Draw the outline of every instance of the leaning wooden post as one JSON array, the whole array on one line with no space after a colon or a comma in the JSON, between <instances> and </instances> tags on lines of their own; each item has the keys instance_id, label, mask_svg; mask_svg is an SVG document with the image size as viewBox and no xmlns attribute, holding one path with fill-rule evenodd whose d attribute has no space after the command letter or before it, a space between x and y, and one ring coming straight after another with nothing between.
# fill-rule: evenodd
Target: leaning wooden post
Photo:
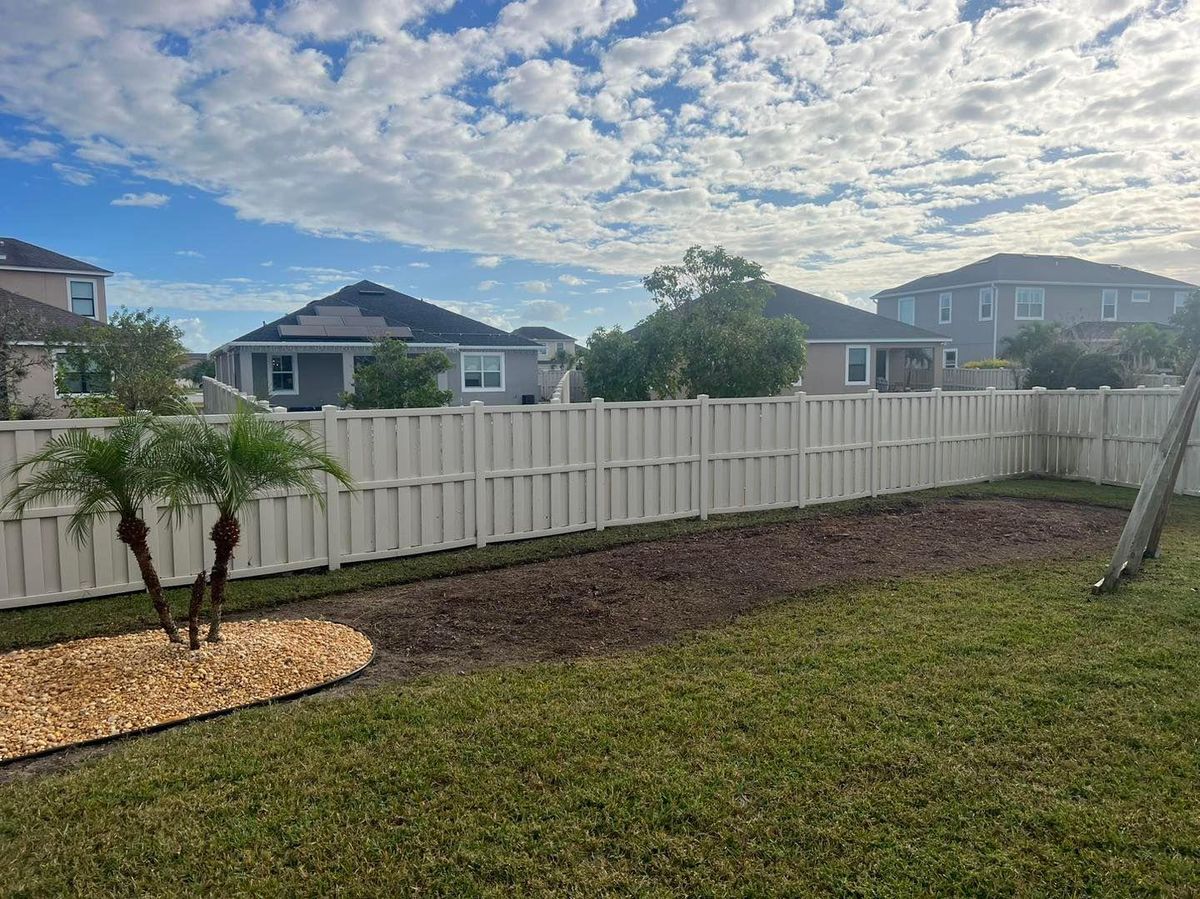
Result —
<instances>
[{"instance_id":1,"label":"leaning wooden post","mask_svg":"<svg viewBox=\"0 0 1200 899\"><path fill-rule=\"evenodd\" d=\"M1108 571L1104 578L1093 585L1093 593L1112 592L1122 574L1136 574L1149 547L1151 536L1170 499L1200 398L1200 355L1191 368L1179 401L1173 410L1123 530Z\"/></svg>"},{"instance_id":2,"label":"leaning wooden post","mask_svg":"<svg viewBox=\"0 0 1200 899\"><path fill-rule=\"evenodd\" d=\"M1169 506L1170 497L1174 490L1178 480L1178 476L1185 460L1197 410L1194 408L1189 419L1185 422L1179 452L1175 459L1170 488L1152 525L1143 557L1158 558L1160 554L1160 541ZM1182 395L1178 401L1182 402ZM1196 405L1200 406L1200 399Z\"/></svg>"}]
</instances>

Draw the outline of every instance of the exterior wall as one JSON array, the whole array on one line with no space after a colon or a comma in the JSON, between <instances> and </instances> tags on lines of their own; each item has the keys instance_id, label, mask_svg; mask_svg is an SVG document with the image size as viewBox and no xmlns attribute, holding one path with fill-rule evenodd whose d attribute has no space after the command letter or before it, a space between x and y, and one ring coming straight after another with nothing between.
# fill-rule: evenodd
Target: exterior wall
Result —
<instances>
[{"instance_id":1,"label":"exterior wall","mask_svg":"<svg viewBox=\"0 0 1200 899\"><path fill-rule=\"evenodd\" d=\"M561 342L566 353L573 356L577 348L575 340L539 339L534 339L540 344L541 348L538 352L538 361L545 363L551 362L557 353L558 349L558 344Z\"/></svg>"},{"instance_id":2,"label":"exterior wall","mask_svg":"<svg viewBox=\"0 0 1200 899\"><path fill-rule=\"evenodd\" d=\"M810 343L808 347L807 364L802 380L802 389L810 395L862 394L875 387L877 377L876 351L882 349L888 353L889 381L904 383L904 366L906 350L923 349L933 358L933 367L922 372L921 384L914 381L912 387L940 386L942 381L942 362L939 344L902 344L858 343L850 341L843 343ZM866 346L868 350L868 383L863 385L845 385L847 346Z\"/></svg>"},{"instance_id":3,"label":"exterior wall","mask_svg":"<svg viewBox=\"0 0 1200 899\"><path fill-rule=\"evenodd\" d=\"M927 291L911 294L915 299L915 325L950 337L952 341L946 347L959 349L959 363L997 356L1004 338L1013 336L1030 320L1016 320L1015 308L1017 284L999 283L992 321L979 321L979 286ZM1102 286L1081 285L1023 284L1019 286L1043 286L1045 291L1044 321L1055 322L1068 326L1080 323L1101 321ZM1164 287L1149 288L1150 302L1134 303L1132 299L1133 288L1119 285L1117 289L1117 322L1146 322L1167 323L1173 314L1175 292L1186 288ZM952 293L952 321L948 324L938 323L939 295L945 292ZM891 319L898 319L899 296L878 299L877 312Z\"/></svg>"},{"instance_id":4,"label":"exterior wall","mask_svg":"<svg viewBox=\"0 0 1200 899\"><path fill-rule=\"evenodd\" d=\"M96 283L96 308L98 321L107 321L105 285L105 277L98 275L69 275L60 273L19 271L0 269L0 286L11 291L65 310L70 311L68 288L68 280L90 280Z\"/></svg>"},{"instance_id":5,"label":"exterior wall","mask_svg":"<svg viewBox=\"0 0 1200 899\"><path fill-rule=\"evenodd\" d=\"M448 387L454 394L451 404L467 404L477 400L489 405L522 405L524 395L533 395L535 404L540 398L537 353L530 350L504 350L504 389L500 391L490 390L463 390L463 381L461 355L472 353L471 349L450 353L455 366L447 373Z\"/></svg>"},{"instance_id":6,"label":"exterior wall","mask_svg":"<svg viewBox=\"0 0 1200 899\"><path fill-rule=\"evenodd\" d=\"M55 384L55 372L50 351L41 347L22 347L17 350L33 358L35 364L29 370L17 389L16 402L23 405L31 403L40 398L46 401L50 416L67 417L69 410L65 402L56 397Z\"/></svg>"}]
</instances>

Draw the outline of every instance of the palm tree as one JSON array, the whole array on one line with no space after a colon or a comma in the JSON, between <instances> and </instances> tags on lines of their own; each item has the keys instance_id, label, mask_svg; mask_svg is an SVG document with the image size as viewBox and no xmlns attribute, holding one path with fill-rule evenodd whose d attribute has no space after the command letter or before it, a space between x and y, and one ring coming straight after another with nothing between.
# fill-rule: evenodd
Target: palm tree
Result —
<instances>
[{"instance_id":1,"label":"palm tree","mask_svg":"<svg viewBox=\"0 0 1200 899\"><path fill-rule=\"evenodd\" d=\"M1022 326L1016 335L1004 338L1001 344L1001 353L1004 358L1020 362L1028 366L1034 358L1063 340L1062 325L1057 322L1036 322Z\"/></svg>"},{"instance_id":2,"label":"palm tree","mask_svg":"<svg viewBox=\"0 0 1200 899\"><path fill-rule=\"evenodd\" d=\"M1123 328L1117 333L1120 349L1132 358L1135 371L1142 373L1148 371L1151 366L1165 367L1171 364L1174 354L1173 336L1166 330L1152 323L1141 323Z\"/></svg>"},{"instance_id":3,"label":"palm tree","mask_svg":"<svg viewBox=\"0 0 1200 899\"><path fill-rule=\"evenodd\" d=\"M159 493L161 469L151 431L152 417L147 412L123 417L107 436L97 436L85 430L73 430L50 439L39 451L18 462L9 473L15 478L25 471L34 470L30 478L16 487L4 504L19 516L36 500L47 499L54 503L75 502L75 509L68 522L68 532L80 546L87 544L90 521L99 514L114 513L118 514L117 536L132 552L160 622L171 643L181 641L152 558L148 541L149 527L142 517L143 502Z\"/></svg>"},{"instance_id":4,"label":"palm tree","mask_svg":"<svg viewBox=\"0 0 1200 899\"><path fill-rule=\"evenodd\" d=\"M327 473L349 488L353 480L342 464L326 452L322 443L297 425L278 422L244 409L231 416L227 427L220 427L199 416L184 420L160 420L157 426L164 467L162 491L171 512L177 516L196 501L215 504L219 517L209 533L214 546L214 561L209 578L211 614L207 642L220 642L221 615L229 565L240 539L239 515L243 507L264 489L298 489L325 503L322 488L314 478L317 473ZM194 601L190 628L192 648L198 648L195 619L198 610Z\"/></svg>"}]
</instances>

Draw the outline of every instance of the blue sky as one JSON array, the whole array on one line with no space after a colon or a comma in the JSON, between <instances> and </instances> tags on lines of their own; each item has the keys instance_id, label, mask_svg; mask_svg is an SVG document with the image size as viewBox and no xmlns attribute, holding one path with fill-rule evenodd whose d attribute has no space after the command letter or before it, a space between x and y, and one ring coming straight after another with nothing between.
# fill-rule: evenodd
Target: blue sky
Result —
<instances>
[{"instance_id":1,"label":"blue sky","mask_svg":"<svg viewBox=\"0 0 1200 899\"><path fill-rule=\"evenodd\" d=\"M282 0L254 5L238 0L162 4L141 0L11 3L0 53L0 231L114 269L109 301L159 309L180 322L193 349L209 349L272 317L364 276L505 327L545 323L581 337L600 325L636 323L650 308L637 280L657 264L676 261L689 244L719 244L762 262L774 279L859 305L875 290L998 251L1071 253L1200 281L1200 10L1188 0L1023 0L1016 2L763 0L747 5L708 0Z\"/></svg>"}]
</instances>

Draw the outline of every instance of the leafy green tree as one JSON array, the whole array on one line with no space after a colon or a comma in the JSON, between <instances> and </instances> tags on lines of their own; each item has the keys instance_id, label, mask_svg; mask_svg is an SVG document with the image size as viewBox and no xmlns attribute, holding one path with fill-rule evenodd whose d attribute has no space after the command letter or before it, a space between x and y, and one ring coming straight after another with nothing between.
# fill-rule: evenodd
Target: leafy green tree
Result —
<instances>
[{"instance_id":1,"label":"leafy green tree","mask_svg":"<svg viewBox=\"0 0 1200 899\"><path fill-rule=\"evenodd\" d=\"M156 316L149 310L117 310L104 327L76 328L62 338L66 348L59 367L60 388L66 393L72 392L68 386L61 383L65 371L90 373L99 395L68 399L73 415L86 416L101 413L148 411L159 413L177 413L182 408L184 393L175 382L186 352L181 342L182 331L165 316Z\"/></svg>"},{"instance_id":2,"label":"leafy green tree","mask_svg":"<svg viewBox=\"0 0 1200 899\"><path fill-rule=\"evenodd\" d=\"M1194 291L1180 310L1172 316L1171 323L1176 329L1176 341L1177 351L1176 366L1185 371L1191 367L1192 363L1200 349L1200 291Z\"/></svg>"},{"instance_id":3,"label":"leafy green tree","mask_svg":"<svg viewBox=\"0 0 1200 899\"><path fill-rule=\"evenodd\" d=\"M1098 352L1085 352L1072 363L1066 379L1066 386L1082 389L1094 389L1104 386L1120 388L1126 378L1119 360L1110 353Z\"/></svg>"},{"instance_id":4,"label":"leafy green tree","mask_svg":"<svg viewBox=\"0 0 1200 899\"><path fill-rule=\"evenodd\" d=\"M123 418L106 436L97 436L86 430L72 430L51 438L40 450L18 462L9 473L15 478L26 471L33 474L11 492L4 505L20 517L35 500L48 499L53 503L75 502L75 509L68 522L68 532L79 545L87 543L91 519L104 513L118 514L117 537L131 550L162 627L171 642L182 642L166 600L148 543L149 527L142 517L143 502L158 494L163 485L161 457L152 433L152 418L145 413Z\"/></svg>"},{"instance_id":5,"label":"leafy green tree","mask_svg":"<svg viewBox=\"0 0 1200 899\"><path fill-rule=\"evenodd\" d=\"M346 486L352 486L352 478L340 462L326 452L322 443L297 424L279 422L243 409L234 414L224 428L197 415L181 420L158 420L157 429L163 473L161 491L172 514L178 516L195 503L210 503L216 507L218 517L209 534L214 546L214 561L210 575L210 620L207 642L219 642L222 610L229 565L240 539L240 516L242 509L262 491L272 489L298 489L324 503L323 489L314 476L319 473L329 474ZM197 610L190 615L189 632L191 649L199 648Z\"/></svg>"},{"instance_id":6,"label":"leafy green tree","mask_svg":"<svg viewBox=\"0 0 1200 899\"><path fill-rule=\"evenodd\" d=\"M646 345L618 327L609 329L599 328L589 337L589 348L583 363L586 384L591 395L613 401L632 401L645 400L650 392L648 361L645 357Z\"/></svg>"},{"instance_id":7,"label":"leafy green tree","mask_svg":"<svg viewBox=\"0 0 1200 899\"><path fill-rule=\"evenodd\" d=\"M1063 339L1062 324L1055 322L1034 322L1024 326L1013 336L1004 338L1000 345L1003 358L1014 360L1030 366L1034 357L1059 343Z\"/></svg>"},{"instance_id":8,"label":"leafy green tree","mask_svg":"<svg viewBox=\"0 0 1200 899\"><path fill-rule=\"evenodd\" d=\"M1038 386L1050 389L1061 389L1071 386L1070 375L1074 365L1085 352L1078 344L1067 342L1051 344L1028 358L1029 371L1024 386L1028 388Z\"/></svg>"},{"instance_id":9,"label":"leafy green tree","mask_svg":"<svg viewBox=\"0 0 1200 899\"><path fill-rule=\"evenodd\" d=\"M187 373L187 378L195 384L200 385L203 377L208 377L215 378L216 374L216 367L215 362L212 358L207 358L198 362L191 366Z\"/></svg>"},{"instance_id":10,"label":"leafy green tree","mask_svg":"<svg viewBox=\"0 0 1200 899\"><path fill-rule=\"evenodd\" d=\"M1174 337L1169 331L1152 323L1138 323L1121 329L1118 333L1119 348L1131 358L1134 371L1141 373L1149 371L1153 366L1168 367L1173 363L1175 352Z\"/></svg>"},{"instance_id":11,"label":"leafy green tree","mask_svg":"<svg viewBox=\"0 0 1200 899\"><path fill-rule=\"evenodd\" d=\"M407 344L394 338L387 338L374 344L371 360L359 366L355 371L353 392L342 394L341 401L343 405L358 409L381 409L447 406L453 395L451 391L440 389L437 382L438 375L451 369L454 364L447 354L441 351L432 351L409 355Z\"/></svg>"}]
</instances>

